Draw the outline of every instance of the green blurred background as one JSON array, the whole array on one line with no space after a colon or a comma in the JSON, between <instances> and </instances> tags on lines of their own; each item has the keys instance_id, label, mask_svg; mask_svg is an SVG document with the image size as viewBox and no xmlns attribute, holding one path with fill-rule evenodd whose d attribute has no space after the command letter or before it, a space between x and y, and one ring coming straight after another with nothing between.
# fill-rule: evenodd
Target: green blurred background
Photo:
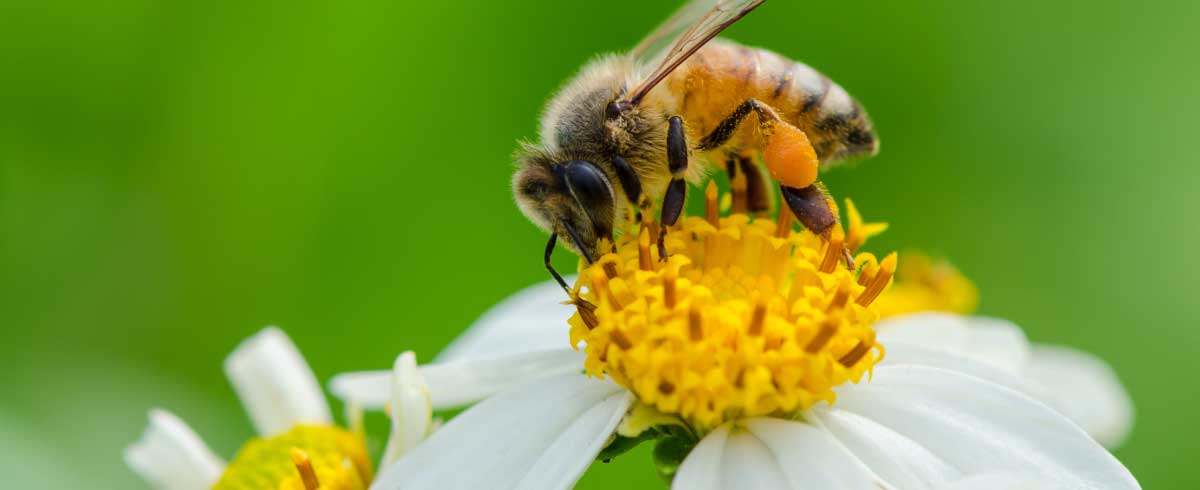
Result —
<instances>
[{"instance_id":1,"label":"green blurred background","mask_svg":"<svg viewBox=\"0 0 1200 490\"><path fill-rule=\"evenodd\" d=\"M544 238L511 204L509 181L515 139L533 136L540 106L551 91L593 53L627 48L675 7L669 2L362 2L15 2L0 5L0 360L0 465L4 482L33 487L136 488L138 482L122 463L121 447L139 436L149 406L167 406L187 420L226 458L253 431L221 373L220 360L240 339L270 323L287 329L322 379L344 370L386 368L401 349L415 349L427 360L489 306L518 288L547 278L539 262ZM1094 352L1111 362L1133 394L1138 413L1134 436L1116 454L1148 488L1200 487L1195 455L1197 389L1189 370L1199 349L1198 259L1196 127L1200 4L1192 1L798 2L775 0L734 28L728 36L808 62L836 79L869 107L884 142L879 158L827 174L835 193L854 197L866 214L894 224L873 249L919 247L953 259L983 290L982 312L1018 321L1033 340L1068 343ZM579 487L658 487L646 448L590 471Z\"/></svg>"}]
</instances>

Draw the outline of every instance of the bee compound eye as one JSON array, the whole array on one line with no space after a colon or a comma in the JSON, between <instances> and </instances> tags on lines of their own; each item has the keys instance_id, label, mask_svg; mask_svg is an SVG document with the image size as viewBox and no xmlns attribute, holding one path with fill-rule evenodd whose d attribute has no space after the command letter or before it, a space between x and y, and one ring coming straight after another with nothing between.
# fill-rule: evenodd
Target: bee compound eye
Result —
<instances>
[{"instance_id":1,"label":"bee compound eye","mask_svg":"<svg viewBox=\"0 0 1200 490\"><path fill-rule=\"evenodd\" d=\"M613 197L611 188L608 182L608 178L592 163L580 160L573 160L565 164L564 178L571 192L579 203L588 209L594 210L613 205Z\"/></svg>"}]
</instances>

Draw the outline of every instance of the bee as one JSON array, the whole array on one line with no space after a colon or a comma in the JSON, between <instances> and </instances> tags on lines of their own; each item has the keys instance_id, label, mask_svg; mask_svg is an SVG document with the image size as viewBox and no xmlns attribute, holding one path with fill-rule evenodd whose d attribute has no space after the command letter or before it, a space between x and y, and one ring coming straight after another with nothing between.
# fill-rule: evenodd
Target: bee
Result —
<instances>
[{"instance_id":1,"label":"bee","mask_svg":"<svg viewBox=\"0 0 1200 490\"><path fill-rule=\"evenodd\" d=\"M769 204L767 183L756 160L760 157L770 176L779 184L781 199L804 227L827 238L838 221L836 207L818 178L819 168L844 159L876 154L880 144L865 110L843 88L809 66L766 50L713 38L766 0L695 0L682 7L627 54L601 56L586 64L548 103L542 115L538 143L522 143L516 157L519 164L512 181L515 199L522 212L550 235L543 257L546 268L564 289L570 289L549 262L558 240L590 263L598 256L600 244L627 228L634 216L646 216L659 202L661 230L657 239L661 258L666 256L661 239L681 214L689 181L695 184L722 164L729 172L745 172L750 212L765 210Z\"/></svg>"}]
</instances>

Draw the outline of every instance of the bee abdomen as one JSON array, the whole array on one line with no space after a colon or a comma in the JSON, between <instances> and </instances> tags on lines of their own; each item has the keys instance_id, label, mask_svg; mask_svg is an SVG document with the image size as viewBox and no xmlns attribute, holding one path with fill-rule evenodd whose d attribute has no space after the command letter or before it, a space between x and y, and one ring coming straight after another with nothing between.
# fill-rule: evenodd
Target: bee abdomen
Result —
<instances>
[{"instance_id":1,"label":"bee abdomen","mask_svg":"<svg viewBox=\"0 0 1200 490\"><path fill-rule=\"evenodd\" d=\"M717 40L709 43L673 74L668 84L678 104L678 111L693 130L704 136L746 99L754 98L769 105L784 119L803 130L809 136L823 164L851 157L872 155L877 151L878 141L866 112L844 89L824 75L803 63L791 60L767 50L746 47L727 41ZM728 144L740 147L754 147L761 143L754 138L753 125L748 125Z\"/></svg>"}]
</instances>

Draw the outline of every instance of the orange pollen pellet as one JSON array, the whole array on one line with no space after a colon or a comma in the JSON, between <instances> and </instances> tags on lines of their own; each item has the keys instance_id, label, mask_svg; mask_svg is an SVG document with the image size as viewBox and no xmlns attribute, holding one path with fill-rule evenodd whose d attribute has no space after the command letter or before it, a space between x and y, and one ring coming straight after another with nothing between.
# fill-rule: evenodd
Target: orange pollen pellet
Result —
<instances>
[{"instance_id":1,"label":"orange pollen pellet","mask_svg":"<svg viewBox=\"0 0 1200 490\"><path fill-rule=\"evenodd\" d=\"M858 304L865 307L869 305L881 294L888 284L895 271L897 262L897 254L893 252L886 257L880 264L878 273L872 278L864 291L857 299Z\"/></svg>"},{"instance_id":2,"label":"orange pollen pellet","mask_svg":"<svg viewBox=\"0 0 1200 490\"><path fill-rule=\"evenodd\" d=\"M291 450L291 455L293 462L306 489L307 490L318 490L319 484L316 474L312 466L309 456L299 448L293 447Z\"/></svg>"}]
</instances>

